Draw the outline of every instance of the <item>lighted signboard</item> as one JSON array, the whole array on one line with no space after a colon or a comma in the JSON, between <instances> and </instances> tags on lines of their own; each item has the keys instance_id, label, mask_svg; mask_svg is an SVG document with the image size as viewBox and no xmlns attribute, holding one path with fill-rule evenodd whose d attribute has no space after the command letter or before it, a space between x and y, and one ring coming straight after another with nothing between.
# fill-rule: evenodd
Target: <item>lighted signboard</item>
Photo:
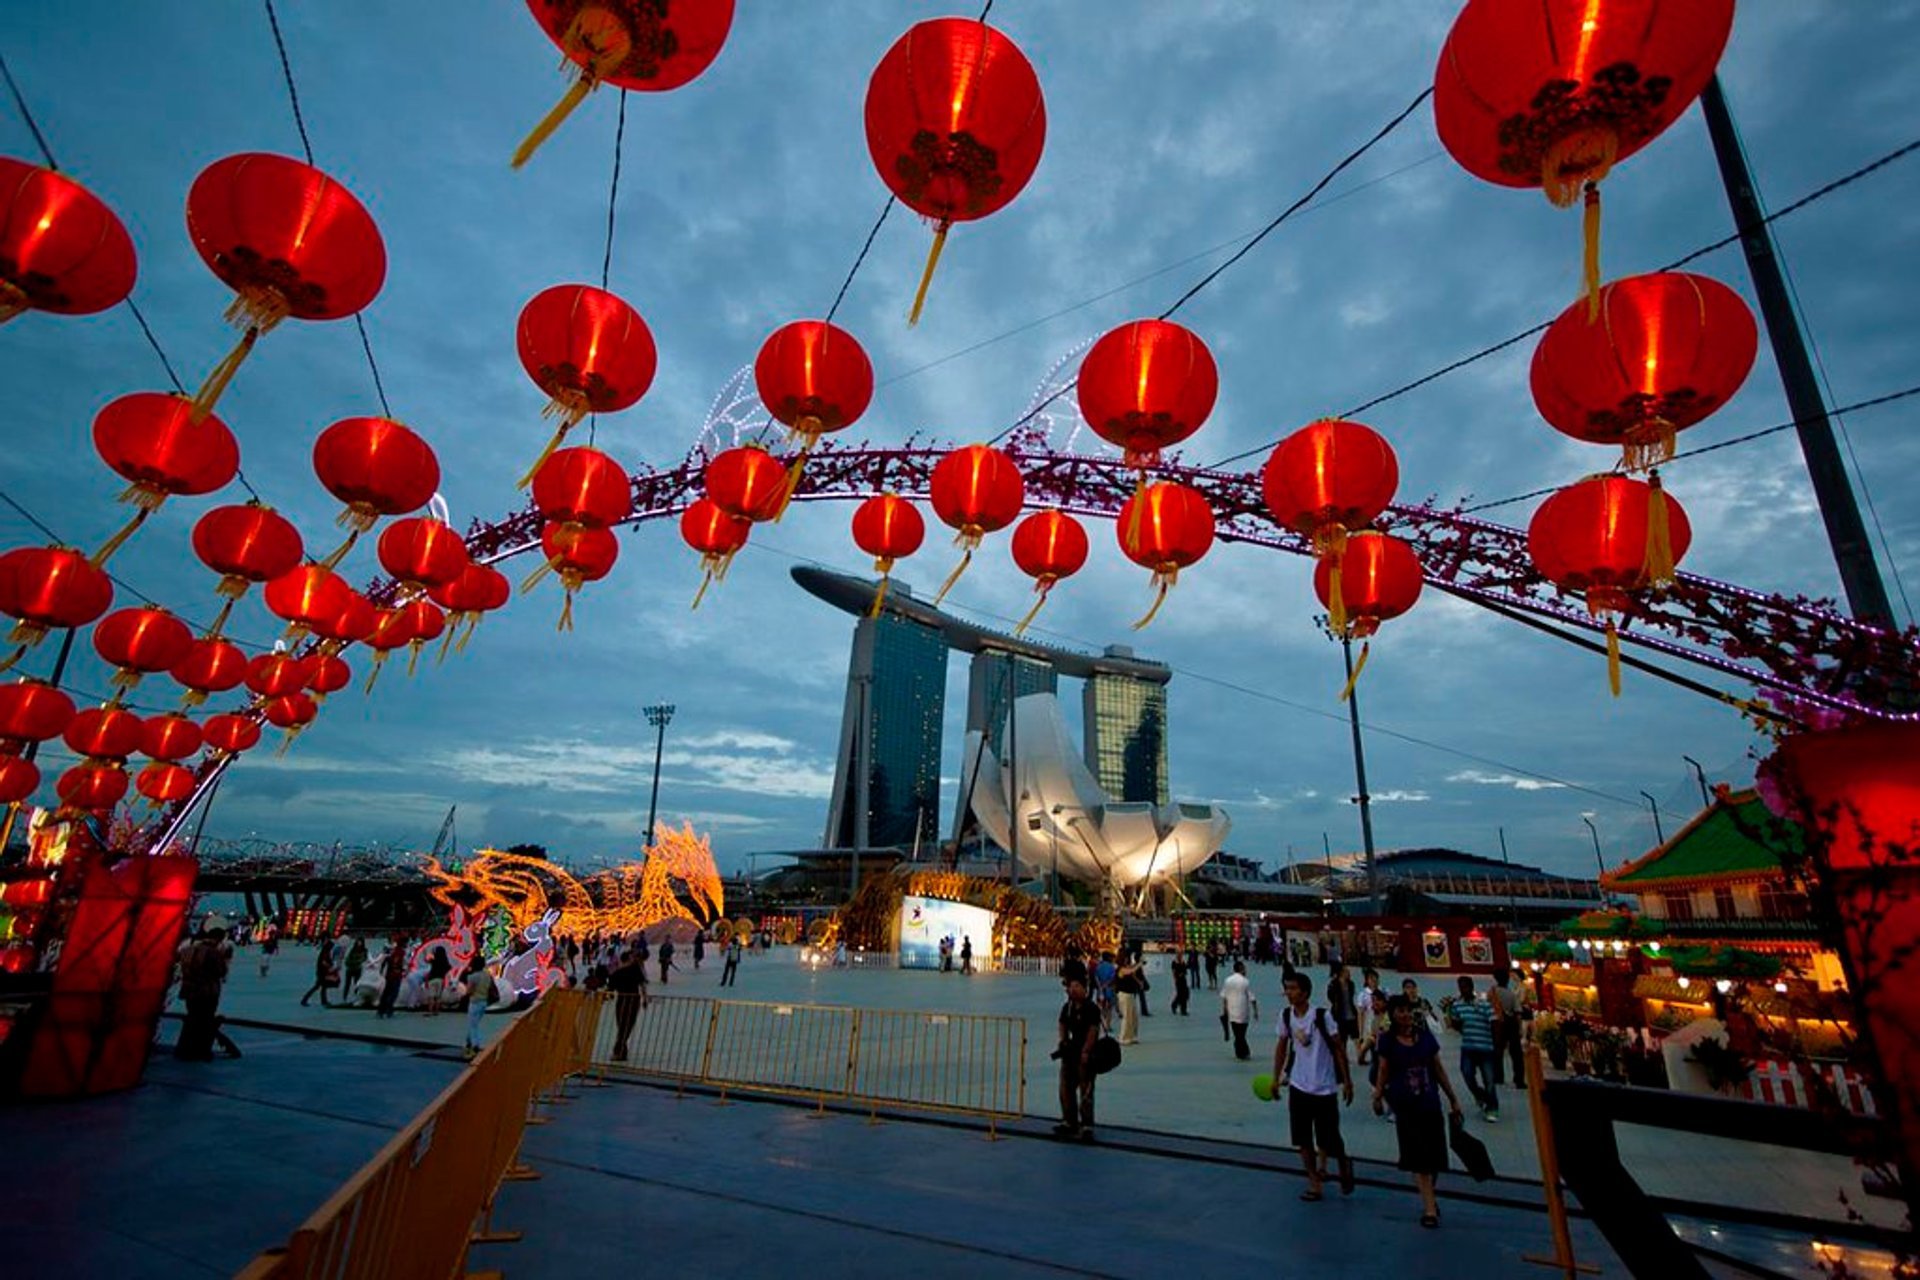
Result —
<instances>
[{"instance_id":1,"label":"lighted signboard","mask_svg":"<svg viewBox=\"0 0 1920 1280\"><path fill-rule=\"evenodd\" d=\"M901 968L938 968L940 964L940 942L944 937L952 940L953 968L959 969L961 950L966 940L971 939L976 969L987 967L991 948L993 913L987 909L947 900L908 895L902 898L898 952Z\"/></svg>"}]
</instances>

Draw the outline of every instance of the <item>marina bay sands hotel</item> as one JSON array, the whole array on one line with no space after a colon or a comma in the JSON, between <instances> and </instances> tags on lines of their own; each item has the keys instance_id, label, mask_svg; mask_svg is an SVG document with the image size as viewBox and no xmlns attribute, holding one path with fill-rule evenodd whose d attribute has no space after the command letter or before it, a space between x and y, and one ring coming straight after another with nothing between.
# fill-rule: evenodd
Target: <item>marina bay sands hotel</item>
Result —
<instances>
[{"instance_id":1,"label":"marina bay sands hotel","mask_svg":"<svg viewBox=\"0 0 1920 1280\"><path fill-rule=\"evenodd\" d=\"M1110 646L1097 656L1041 644L979 627L917 600L906 585L895 578L876 617L871 617L876 582L799 565L790 574L804 590L857 617L824 847L846 849L933 847L939 843L941 760L948 652L971 653L966 729L983 733L998 758L1013 698L1041 692L1057 695L1061 676L1083 680L1084 760L1111 800L1163 804L1169 799L1166 734L1168 666L1138 658L1125 646ZM967 782L963 777L951 832L956 840L966 831Z\"/></svg>"}]
</instances>

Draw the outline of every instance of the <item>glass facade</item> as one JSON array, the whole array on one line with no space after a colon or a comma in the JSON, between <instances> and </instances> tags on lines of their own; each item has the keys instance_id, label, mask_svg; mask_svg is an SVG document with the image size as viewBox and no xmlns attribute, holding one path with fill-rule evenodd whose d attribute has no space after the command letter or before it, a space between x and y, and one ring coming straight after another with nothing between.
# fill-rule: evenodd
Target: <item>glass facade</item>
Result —
<instances>
[{"instance_id":1,"label":"glass facade","mask_svg":"<svg viewBox=\"0 0 1920 1280\"><path fill-rule=\"evenodd\" d=\"M922 842L937 841L942 729L946 680L947 645L937 629L884 613L880 618L863 620L857 625L847 716L866 730L864 754L859 734L843 734L844 757L837 768L836 822L831 842L838 847L912 847L917 835ZM856 826L863 757L867 766L866 791L867 830L863 841Z\"/></svg>"},{"instance_id":2,"label":"glass facade","mask_svg":"<svg viewBox=\"0 0 1920 1280\"><path fill-rule=\"evenodd\" d=\"M1095 673L1085 681L1083 692L1086 762L1105 792L1117 801L1165 804L1169 798L1166 736L1167 690L1165 685L1116 674Z\"/></svg>"},{"instance_id":3,"label":"glass facade","mask_svg":"<svg viewBox=\"0 0 1920 1280\"><path fill-rule=\"evenodd\" d=\"M969 731L985 731L990 750L999 758L1006 736L1008 719L1014 698L1036 693L1057 693L1058 673L1051 664L1010 653L987 650L973 656L970 672L967 727Z\"/></svg>"}]
</instances>

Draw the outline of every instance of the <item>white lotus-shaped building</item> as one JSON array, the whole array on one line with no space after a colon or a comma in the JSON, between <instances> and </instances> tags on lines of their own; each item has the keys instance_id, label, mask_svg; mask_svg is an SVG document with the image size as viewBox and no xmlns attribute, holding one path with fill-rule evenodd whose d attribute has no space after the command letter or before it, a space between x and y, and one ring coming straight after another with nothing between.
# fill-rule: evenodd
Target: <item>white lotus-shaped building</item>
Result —
<instances>
[{"instance_id":1,"label":"white lotus-shaped building","mask_svg":"<svg viewBox=\"0 0 1920 1280\"><path fill-rule=\"evenodd\" d=\"M1221 848L1232 824L1226 813L1211 804L1111 802L1074 746L1054 695L1041 693L1017 698L1006 735L1008 761L999 760L978 731L967 734L959 783L970 790L972 812L989 837L1013 853L1022 870L1044 876L1058 866L1059 876L1096 884L1109 883L1123 892L1194 872Z\"/></svg>"}]
</instances>

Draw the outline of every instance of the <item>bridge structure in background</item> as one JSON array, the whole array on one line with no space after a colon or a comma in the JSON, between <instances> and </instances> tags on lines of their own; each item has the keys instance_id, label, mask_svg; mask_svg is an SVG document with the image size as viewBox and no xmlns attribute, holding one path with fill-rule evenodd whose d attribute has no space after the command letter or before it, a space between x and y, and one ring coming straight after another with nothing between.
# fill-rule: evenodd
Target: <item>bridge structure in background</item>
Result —
<instances>
[{"instance_id":1,"label":"bridge structure in background","mask_svg":"<svg viewBox=\"0 0 1920 1280\"><path fill-rule=\"evenodd\" d=\"M247 918L286 918L297 912L312 912L327 917L343 912L350 928L386 928L410 930L426 926L441 909L429 890L434 882L425 869L424 855L388 845L355 846L306 842L279 843L256 838L226 840L203 837L196 848L201 867L195 886L196 893L240 895Z\"/></svg>"}]
</instances>

